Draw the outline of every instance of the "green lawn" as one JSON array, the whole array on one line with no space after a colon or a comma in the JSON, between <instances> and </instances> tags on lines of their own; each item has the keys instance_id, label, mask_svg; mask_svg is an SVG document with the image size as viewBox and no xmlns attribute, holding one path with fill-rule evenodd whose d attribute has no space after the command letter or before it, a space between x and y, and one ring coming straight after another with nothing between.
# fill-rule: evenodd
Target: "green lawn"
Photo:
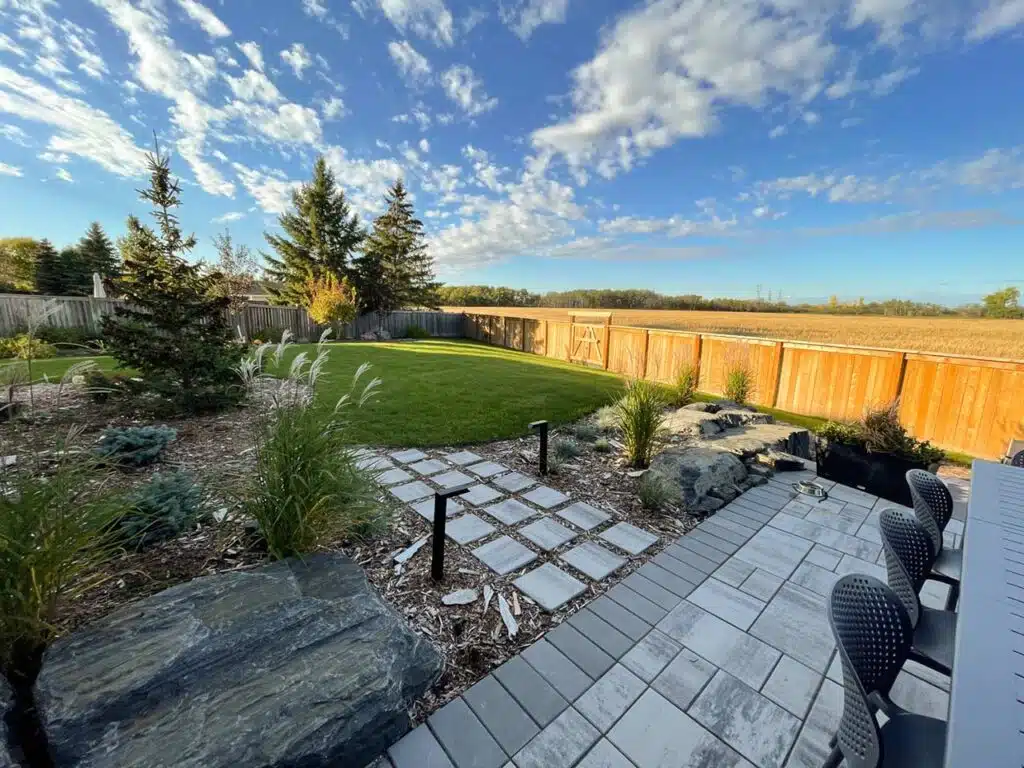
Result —
<instances>
[{"instance_id":1,"label":"green lawn","mask_svg":"<svg viewBox=\"0 0 1024 768\"><path fill-rule=\"evenodd\" d=\"M621 388L622 380L616 375L533 355L461 340L428 340L412 342L330 344L330 359L318 386L320 396L331 406L348 390L352 375L362 362L372 363L371 375L383 379L378 399L364 407L353 420L352 438L354 442L401 446L452 445L512 437L528 433L528 423L544 418L555 424L572 421L610 402ZM36 376L59 377L76 358L60 358L36 362ZM289 354L315 353L315 345L295 345ZM113 369L114 361L110 358L93 358L103 369Z\"/></svg>"}]
</instances>

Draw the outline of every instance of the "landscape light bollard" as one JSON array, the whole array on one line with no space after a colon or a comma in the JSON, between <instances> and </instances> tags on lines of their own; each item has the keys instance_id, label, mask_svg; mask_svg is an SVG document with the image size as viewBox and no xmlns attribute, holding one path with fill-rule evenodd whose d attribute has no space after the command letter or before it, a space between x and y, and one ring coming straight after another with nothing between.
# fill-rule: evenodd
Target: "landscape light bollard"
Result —
<instances>
[{"instance_id":1,"label":"landscape light bollard","mask_svg":"<svg viewBox=\"0 0 1024 768\"><path fill-rule=\"evenodd\" d=\"M434 581L442 582L444 574L444 560L445 532L447 512L447 502L450 497L465 494L470 489L471 483L435 493L434 502L433 535L431 574Z\"/></svg>"},{"instance_id":2,"label":"landscape light bollard","mask_svg":"<svg viewBox=\"0 0 1024 768\"><path fill-rule=\"evenodd\" d=\"M539 449L539 471L541 475L547 475L548 431L548 421L542 420L528 424L531 429L539 431L540 444Z\"/></svg>"}]
</instances>

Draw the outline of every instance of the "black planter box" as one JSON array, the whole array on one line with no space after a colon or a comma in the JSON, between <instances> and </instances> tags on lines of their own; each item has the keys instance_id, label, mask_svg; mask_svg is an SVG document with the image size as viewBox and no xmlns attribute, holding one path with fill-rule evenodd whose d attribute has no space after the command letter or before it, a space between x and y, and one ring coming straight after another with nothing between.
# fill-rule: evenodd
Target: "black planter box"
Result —
<instances>
[{"instance_id":1,"label":"black planter box","mask_svg":"<svg viewBox=\"0 0 1024 768\"><path fill-rule=\"evenodd\" d=\"M861 447L819 440L816 443L816 456L817 474L821 477L851 487L856 488L885 499L909 507L913 505L911 494L905 476L910 469L929 469L929 464L889 454L871 453Z\"/></svg>"}]
</instances>

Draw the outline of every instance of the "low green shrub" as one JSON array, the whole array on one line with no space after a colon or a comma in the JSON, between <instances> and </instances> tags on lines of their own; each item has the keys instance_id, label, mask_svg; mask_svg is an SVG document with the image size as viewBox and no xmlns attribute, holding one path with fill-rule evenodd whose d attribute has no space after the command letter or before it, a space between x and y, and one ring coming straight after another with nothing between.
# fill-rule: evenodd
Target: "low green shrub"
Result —
<instances>
[{"instance_id":1,"label":"low green shrub","mask_svg":"<svg viewBox=\"0 0 1024 768\"><path fill-rule=\"evenodd\" d=\"M118 523L119 530L129 544L136 549L142 549L165 540L172 539L193 528L206 518L203 490L187 472L176 471L164 474L157 473L132 496L132 508Z\"/></svg>"},{"instance_id":2,"label":"low green shrub","mask_svg":"<svg viewBox=\"0 0 1024 768\"><path fill-rule=\"evenodd\" d=\"M406 327L404 334L406 338L421 339L426 339L431 338L431 334L425 329L415 324L411 324Z\"/></svg>"},{"instance_id":3,"label":"low green shrub","mask_svg":"<svg viewBox=\"0 0 1024 768\"><path fill-rule=\"evenodd\" d=\"M595 415L595 423L599 430L603 432L607 432L612 431L618 428L619 418L616 409L614 405L608 405L600 408Z\"/></svg>"},{"instance_id":4,"label":"low green shrub","mask_svg":"<svg viewBox=\"0 0 1024 768\"><path fill-rule=\"evenodd\" d=\"M725 394L726 398L742 405L746 403L753 393L753 376L749 367L744 364L734 364L727 369L726 373Z\"/></svg>"},{"instance_id":5,"label":"low green shrub","mask_svg":"<svg viewBox=\"0 0 1024 768\"><path fill-rule=\"evenodd\" d=\"M594 442L593 447L594 451L600 453L610 453L612 450L612 444L605 438L599 438Z\"/></svg>"},{"instance_id":6,"label":"low green shrub","mask_svg":"<svg viewBox=\"0 0 1024 768\"><path fill-rule=\"evenodd\" d=\"M122 465L139 467L153 463L159 458L169 443L177 437L177 431L166 426L147 426L145 427L109 428L104 431L96 448L96 455Z\"/></svg>"},{"instance_id":7,"label":"low green shrub","mask_svg":"<svg viewBox=\"0 0 1024 768\"><path fill-rule=\"evenodd\" d=\"M617 417L618 427L621 432L628 462L631 466L642 468L648 465L663 429L665 403L660 390L654 383L643 379L632 379L627 381L625 396L614 405Z\"/></svg>"},{"instance_id":8,"label":"low green shrub","mask_svg":"<svg viewBox=\"0 0 1024 768\"><path fill-rule=\"evenodd\" d=\"M144 391L144 383L126 374L111 374L97 369L93 369L84 374L86 395L95 403L105 403L113 399L138 395Z\"/></svg>"},{"instance_id":9,"label":"low green shrub","mask_svg":"<svg viewBox=\"0 0 1024 768\"><path fill-rule=\"evenodd\" d=\"M676 406L684 406L693 402L697 387L699 372L698 368L692 363L685 363L680 369L677 374L673 389L673 401Z\"/></svg>"},{"instance_id":10,"label":"low green shrub","mask_svg":"<svg viewBox=\"0 0 1024 768\"><path fill-rule=\"evenodd\" d=\"M264 344L276 344L281 341L283 335L286 329L279 327L269 327L258 330L250 335L250 340L255 343Z\"/></svg>"},{"instance_id":11,"label":"low green shrub","mask_svg":"<svg viewBox=\"0 0 1024 768\"><path fill-rule=\"evenodd\" d=\"M588 421L583 421L572 426L571 431L574 437L579 440L586 442L592 442L599 437L600 431L597 425Z\"/></svg>"},{"instance_id":12,"label":"low green shrub","mask_svg":"<svg viewBox=\"0 0 1024 768\"><path fill-rule=\"evenodd\" d=\"M945 452L931 445L928 441L919 441L907 433L906 429L899 420L899 402L894 402L868 411L860 421L843 423L829 422L816 430L818 436L832 442L861 447L872 452L890 454L929 464L940 463L945 457Z\"/></svg>"},{"instance_id":13,"label":"low green shrub","mask_svg":"<svg viewBox=\"0 0 1024 768\"><path fill-rule=\"evenodd\" d=\"M56 345L95 347L103 338L101 333L78 327L66 328L44 325L37 329L36 337L49 344Z\"/></svg>"},{"instance_id":14,"label":"low green shrub","mask_svg":"<svg viewBox=\"0 0 1024 768\"><path fill-rule=\"evenodd\" d=\"M649 511L659 511L679 500L678 492L662 475L646 472L640 480L638 488L638 494L642 507Z\"/></svg>"},{"instance_id":15,"label":"low green shrub","mask_svg":"<svg viewBox=\"0 0 1024 768\"><path fill-rule=\"evenodd\" d=\"M57 356L57 348L39 338L31 337L26 334L20 334L14 337L0 338L0 358L15 358L25 360L30 359L45 359Z\"/></svg>"},{"instance_id":16,"label":"low green shrub","mask_svg":"<svg viewBox=\"0 0 1024 768\"><path fill-rule=\"evenodd\" d=\"M557 461L563 462L563 463L579 456L582 451L579 445L575 440L559 438L552 441L551 450Z\"/></svg>"}]
</instances>

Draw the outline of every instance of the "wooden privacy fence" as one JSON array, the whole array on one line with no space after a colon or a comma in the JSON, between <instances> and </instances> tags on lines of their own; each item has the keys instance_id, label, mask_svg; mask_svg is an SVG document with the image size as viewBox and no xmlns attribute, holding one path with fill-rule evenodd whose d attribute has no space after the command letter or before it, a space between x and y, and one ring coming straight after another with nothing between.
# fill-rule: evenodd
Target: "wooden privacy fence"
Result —
<instances>
[{"instance_id":1,"label":"wooden privacy fence","mask_svg":"<svg viewBox=\"0 0 1024 768\"><path fill-rule=\"evenodd\" d=\"M986 458L1003 457L1010 439L1024 439L1024 362L779 340L610 325L610 316L574 313L568 322L467 313L464 334L471 339L666 383L672 382L685 363L699 368L699 390L722 396L730 367L745 366L753 377L753 403L805 415L838 420L858 419L870 408L899 400L901 421L914 436L950 450Z\"/></svg>"},{"instance_id":2,"label":"wooden privacy fence","mask_svg":"<svg viewBox=\"0 0 1024 768\"><path fill-rule=\"evenodd\" d=\"M113 312L121 303L117 300L82 297L54 297L15 295L0 295L0 336L7 336L25 330L32 316L42 317L45 304L51 307L43 324L55 327L84 329L94 333L100 333L103 317ZM417 326L438 337L463 337L464 314L423 311L398 311L380 316L376 314L364 315L340 328L337 337L355 339L367 332L383 328L394 338L405 337L409 326ZM314 323L304 308L248 304L241 311L229 313L230 324L248 338L264 330L282 331L289 328L296 340L316 341L325 326Z\"/></svg>"}]
</instances>

